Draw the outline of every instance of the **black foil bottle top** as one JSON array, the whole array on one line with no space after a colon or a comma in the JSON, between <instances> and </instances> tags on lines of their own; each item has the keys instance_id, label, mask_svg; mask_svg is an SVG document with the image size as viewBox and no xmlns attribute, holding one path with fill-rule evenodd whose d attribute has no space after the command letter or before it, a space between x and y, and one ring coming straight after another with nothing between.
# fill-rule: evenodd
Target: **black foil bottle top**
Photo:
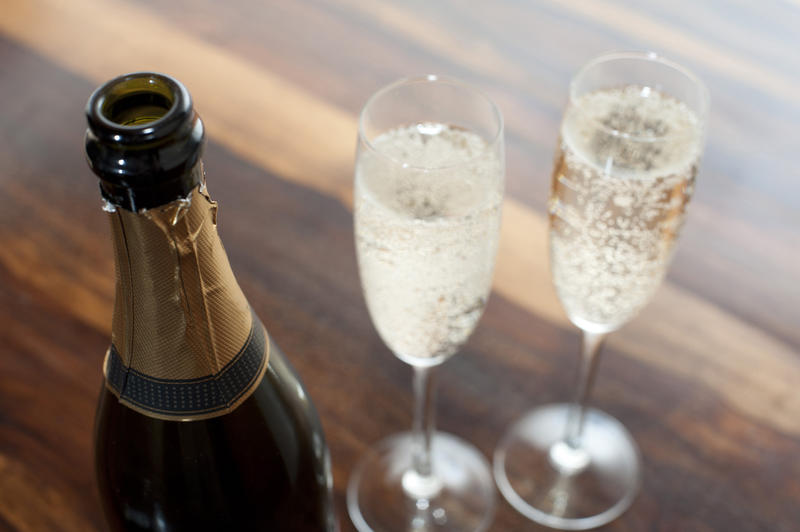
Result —
<instances>
[{"instance_id":1,"label":"black foil bottle top","mask_svg":"<svg viewBox=\"0 0 800 532\"><path fill-rule=\"evenodd\" d=\"M202 171L194 171L200 161L204 144L204 128L201 120L193 108L190 94L183 84L168 75L149 72L138 72L123 75L109 81L95 90L88 100L86 111L88 126L85 138L85 148L89 165L100 180L101 194L111 203L132 211L152 208L187 196L202 180Z\"/></svg>"}]
</instances>

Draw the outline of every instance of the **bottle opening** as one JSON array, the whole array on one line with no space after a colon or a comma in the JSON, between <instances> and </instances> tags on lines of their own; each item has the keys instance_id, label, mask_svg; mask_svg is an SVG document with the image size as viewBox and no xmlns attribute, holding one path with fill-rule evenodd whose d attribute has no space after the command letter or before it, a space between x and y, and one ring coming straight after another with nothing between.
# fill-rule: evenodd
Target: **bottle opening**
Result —
<instances>
[{"instance_id":1,"label":"bottle opening","mask_svg":"<svg viewBox=\"0 0 800 532\"><path fill-rule=\"evenodd\" d=\"M146 143L171 136L179 130L188 126L193 117L190 96L185 87L176 80L166 75L150 72L138 72L120 76L111 80L100 87L92 94L87 105L87 115L90 130L99 138L114 142L127 144Z\"/></svg>"},{"instance_id":2,"label":"bottle opening","mask_svg":"<svg viewBox=\"0 0 800 532\"><path fill-rule=\"evenodd\" d=\"M161 94L150 92L144 92L126 95L116 101L110 103L103 110L104 115L111 121L117 124L125 126L132 126L146 124L157 120L165 115L172 107L173 101Z\"/></svg>"},{"instance_id":3,"label":"bottle opening","mask_svg":"<svg viewBox=\"0 0 800 532\"><path fill-rule=\"evenodd\" d=\"M87 158L92 169L100 179L104 197L113 204L134 211L151 208L186 196L202 179L202 169L198 165L202 153L204 134L202 121L192 107L191 97L185 86L170 76L153 72L136 72L117 77L100 86L90 97L86 109L88 128L85 140Z\"/></svg>"},{"instance_id":4,"label":"bottle opening","mask_svg":"<svg viewBox=\"0 0 800 532\"><path fill-rule=\"evenodd\" d=\"M136 126L154 122L168 114L175 104L176 96L174 89L168 81L154 76L141 76L121 80L116 84L109 87L101 105L101 115L112 123L123 126Z\"/></svg>"}]
</instances>

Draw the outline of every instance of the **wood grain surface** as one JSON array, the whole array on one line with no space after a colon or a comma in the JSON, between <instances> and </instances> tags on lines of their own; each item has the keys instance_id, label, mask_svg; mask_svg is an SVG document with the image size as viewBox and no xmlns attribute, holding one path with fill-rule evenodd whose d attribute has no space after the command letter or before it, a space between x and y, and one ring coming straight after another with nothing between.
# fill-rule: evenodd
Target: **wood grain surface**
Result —
<instances>
[{"instance_id":1,"label":"wood grain surface","mask_svg":"<svg viewBox=\"0 0 800 532\"><path fill-rule=\"evenodd\" d=\"M688 220L666 282L643 313L609 338L592 402L622 421L638 441L644 457L644 487L631 509L605 529L616 531L800 531L800 173L800 1L499 0L495 2L314 0L278 1L232 0L1 0L0 9L0 531L87 531L104 529L93 478L91 446L94 408L101 381L100 363L109 338L114 279L110 240L95 180L83 159L84 104L94 86L120 73L151 69L172 74L187 84L210 135L205 158L210 190L220 202L220 232L239 280L254 307L301 374L321 414L332 454L341 529L353 530L344 507L344 490L352 466L372 443L411 424L410 369L388 352L373 329L361 294L352 239L351 186L357 114L370 93L398 77L434 73L458 77L487 91L505 114L508 164L503 229L493 294L481 323L465 349L440 369L439 426L470 441L489 457L502 432L531 407L570 396L580 339L557 302L548 271L545 206L558 125L571 75L590 58L613 49L652 49L687 65L706 81L713 99L708 142ZM500 499L492 531L540 530Z\"/></svg>"}]
</instances>

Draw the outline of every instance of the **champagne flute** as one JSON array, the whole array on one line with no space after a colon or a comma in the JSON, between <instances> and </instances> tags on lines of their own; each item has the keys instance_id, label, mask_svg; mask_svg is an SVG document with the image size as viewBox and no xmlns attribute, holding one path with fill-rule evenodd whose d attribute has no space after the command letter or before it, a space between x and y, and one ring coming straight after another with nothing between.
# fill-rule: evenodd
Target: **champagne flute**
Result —
<instances>
[{"instance_id":1,"label":"champagne flute","mask_svg":"<svg viewBox=\"0 0 800 532\"><path fill-rule=\"evenodd\" d=\"M494 514L494 487L488 462L473 446L454 436L434 430L434 368L455 354L473 332L489 296L499 235L504 179L503 125L499 109L481 92L461 82L432 76L399 81L376 92L361 112L354 189L354 219L357 256L363 290L372 321L389 350L414 368L414 413L412 430L387 438L371 450L352 471L347 496L349 514L359 530L393 531L486 530Z\"/></svg>"},{"instance_id":2,"label":"champagne flute","mask_svg":"<svg viewBox=\"0 0 800 532\"><path fill-rule=\"evenodd\" d=\"M572 403L542 406L528 413L505 434L494 455L494 474L500 491L515 508L530 519L554 528L580 530L596 527L613 520L629 507L639 488L641 471L639 451L631 435L616 419L586 405L597 367L599 350L606 336L636 315L651 298L665 275L693 188L703 145L708 96L705 86L688 70L653 53L612 53L593 60L580 70L571 83L569 101L562 122L549 203L551 271L557 294L570 320L582 331L582 352L577 390Z\"/></svg>"}]
</instances>

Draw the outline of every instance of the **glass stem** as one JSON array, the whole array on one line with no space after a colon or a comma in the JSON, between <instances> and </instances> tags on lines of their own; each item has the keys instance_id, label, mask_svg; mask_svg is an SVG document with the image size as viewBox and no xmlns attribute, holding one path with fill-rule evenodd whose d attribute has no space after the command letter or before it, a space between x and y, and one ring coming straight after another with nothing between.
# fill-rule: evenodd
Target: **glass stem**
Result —
<instances>
[{"instance_id":1,"label":"glass stem","mask_svg":"<svg viewBox=\"0 0 800 532\"><path fill-rule=\"evenodd\" d=\"M568 445L573 448L579 448L581 435L589 396L597 370L600 350L607 335L606 333L595 333L582 330L582 341L581 358L579 366L576 394L569 412L566 429L565 440Z\"/></svg>"},{"instance_id":2,"label":"glass stem","mask_svg":"<svg viewBox=\"0 0 800 532\"><path fill-rule=\"evenodd\" d=\"M435 378L434 367L421 367L415 366L413 386L414 390L414 409L412 430L415 442L413 465L416 472L421 478L430 477L432 473L431 462L431 444L435 423Z\"/></svg>"}]
</instances>

